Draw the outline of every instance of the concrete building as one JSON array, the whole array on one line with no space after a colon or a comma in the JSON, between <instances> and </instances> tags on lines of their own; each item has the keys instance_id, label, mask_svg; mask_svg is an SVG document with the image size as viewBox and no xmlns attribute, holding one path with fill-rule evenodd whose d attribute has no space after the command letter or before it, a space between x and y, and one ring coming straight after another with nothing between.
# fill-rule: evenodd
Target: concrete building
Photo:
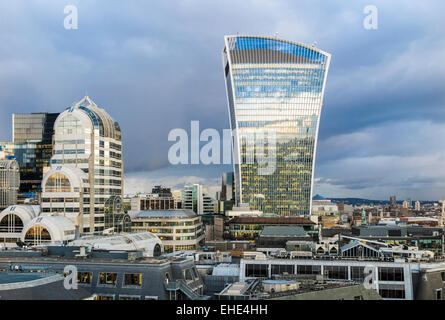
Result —
<instances>
[{"instance_id":1,"label":"concrete building","mask_svg":"<svg viewBox=\"0 0 445 320\"><path fill-rule=\"evenodd\" d=\"M391 195L390 198L390 205L394 207L397 205L396 195L395 197L395 195Z\"/></svg>"},{"instance_id":2,"label":"concrete building","mask_svg":"<svg viewBox=\"0 0 445 320\"><path fill-rule=\"evenodd\" d=\"M192 210L199 215L208 214L212 214L217 212L217 203L213 198L209 196L207 188L199 184L195 184L191 186L185 186L183 191L182 198L182 205L184 209Z\"/></svg>"},{"instance_id":3,"label":"concrete building","mask_svg":"<svg viewBox=\"0 0 445 320\"><path fill-rule=\"evenodd\" d=\"M419 201L416 201L415 203L414 210L416 211L420 211L421 210L421 206Z\"/></svg>"},{"instance_id":4,"label":"concrete building","mask_svg":"<svg viewBox=\"0 0 445 320\"><path fill-rule=\"evenodd\" d=\"M315 223L308 219L303 217L273 217L269 216L255 217L246 217L240 216L234 218L227 222L229 226L229 237L233 240L253 240L257 239L265 227L266 226L302 226L306 233L307 233L313 237L316 237L318 233Z\"/></svg>"},{"instance_id":5,"label":"concrete building","mask_svg":"<svg viewBox=\"0 0 445 320\"><path fill-rule=\"evenodd\" d=\"M374 278L373 287L384 300L417 300L442 298L441 294L445 288L444 282L445 276L445 262L426 262L422 263L401 261L397 262L388 262L372 260L345 260L341 259L333 260L298 259L280 259L269 258L262 260L242 259L240 263L240 281L243 282L252 279L272 279L274 275L293 275L297 277L315 277L321 274L326 280L337 281L349 281L363 283L365 279L364 269L373 270Z\"/></svg>"},{"instance_id":6,"label":"concrete building","mask_svg":"<svg viewBox=\"0 0 445 320\"><path fill-rule=\"evenodd\" d=\"M353 226L351 229L352 236L359 237L363 239L377 241L392 245L402 245L410 247L415 247L421 250L428 250L433 252L437 255L441 255L443 248L443 228L426 227L411 225L401 223L403 224L391 225L359 226Z\"/></svg>"},{"instance_id":7,"label":"concrete building","mask_svg":"<svg viewBox=\"0 0 445 320\"><path fill-rule=\"evenodd\" d=\"M218 300L382 300L381 296L373 289L366 289L363 285L355 283L339 282L317 283L303 283L293 280L287 280L269 280L241 282L231 284L215 295Z\"/></svg>"},{"instance_id":8,"label":"concrete building","mask_svg":"<svg viewBox=\"0 0 445 320\"><path fill-rule=\"evenodd\" d=\"M91 232L99 232L108 227L106 219L107 201L120 197L120 210L122 209L123 187L123 169L121 131L119 125L102 109L98 106L87 96L73 106L68 108L57 117L54 126L54 154L51 159L51 168L45 175L42 181L42 210L46 213L64 216L72 221L79 230L80 234ZM115 211L119 210L119 201L112 201L116 206Z\"/></svg>"},{"instance_id":9,"label":"concrete building","mask_svg":"<svg viewBox=\"0 0 445 320\"><path fill-rule=\"evenodd\" d=\"M71 265L77 268L77 283L80 290L85 290L96 300L197 300L208 299L203 295L203 282L195 267L193 259L177 257L172 258L155 256L149 257L144 256L140 250L134 250L118 251L93 248L85 252L82 246L48 246L37 250L14 250L0 251L0 282L3 275L8 278L11 273L24 276L32 274L54 274L63 275L65 266ZM0 293L1 299L11 299L17 296L15 290L4 290L0 284ZM49 287L43 286L40 296L36 294L36 298L45 299L45 296L55 298L48 291ZM34 290L28 287L23 296L28 296ZM78 290L63 290L67 292ZM60 297L66 297L67 293Z\"/></svg>"},{"instance_id":10,"label":"concrete building","mask_svg":"<svg viewBox=\"0 0 445 320\"><path fill-rule=\"evenodd\" d=\"M159 186L157 186L152 189L152 193L144 195L139 194L131 199L131 211L157 210L169 210L176 209L177 205L173 196L171 192L170 188L162 188Z\"/></svg>"},{"instance_id":11,"label":"concrete building","mask_svg":"<svg viewBox=\"0 0 445 320\"><path fill-rule=\"evenodd\" d=\"M263 213L259 210L252 210L250 209L250 205L248 203L244 203L237 206L232 207L232 209L225 212L225 215L230 219L236 217L243 216L258 217L262 215Z\"/></svg>"},{"instance_id":12,"label":"concrete building","mask_svg":"<svg viewBox=\"0 0 445 320\"><path fill-rule=\"evenodd\" d=\"M195 250L203 244L205 236L204 229L200 216L188 209L181 209L179 210L149 210L129 213L131 218L132 224L131 228L133 232L140 232L147 231L156 234L161 240L163 244L165 252L171 252L185 250Z\"/></svg>"}]
</instances>

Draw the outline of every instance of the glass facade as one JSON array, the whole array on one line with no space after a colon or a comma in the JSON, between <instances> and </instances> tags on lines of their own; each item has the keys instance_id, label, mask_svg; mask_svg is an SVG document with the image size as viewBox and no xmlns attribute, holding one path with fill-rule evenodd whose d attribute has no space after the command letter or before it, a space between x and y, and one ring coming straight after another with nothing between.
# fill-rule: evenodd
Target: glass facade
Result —
<instances>
[{"instance_id":1,"label":"glass facade","mask_svg":"<svg viewBox=\"0 0 445 320\"><path fill-rule=\"evenodd\" d=\"M20 194L40 192L40 186L43 175L43 168L49 166L49 160L52 155L52 136L54 132L53 127L55 121L59 113L32 113L28 114L13 114L12 119L12 126L13 142L4 147L7 151L13 154L16 158L20 168Z\"/></svg>"},{"instance_id":2,"label":"glass facade","mask_svg":"<svg viewBox=\"0 0 445 320\"><path fill-rule=\"evenodd\" d=\"M280 39L249 36L226 36L223 57L231 127L234 136L233 149L235 180L235 197L237 202L250 203L252 209L261 210L265 213L270 213L288 216L309 215L310 211L314 163L319 122L324 90L330 59L330 55L312 47ZM263 174L258 170L266 165L260 161L262 148L263 155L274 154L274 171L269 174ZM248 142L262 133L266 138L275 136L275 144L269 143L261 148ZM250 158L251 153L256 156Z\"/></svg>"}]
</instances>

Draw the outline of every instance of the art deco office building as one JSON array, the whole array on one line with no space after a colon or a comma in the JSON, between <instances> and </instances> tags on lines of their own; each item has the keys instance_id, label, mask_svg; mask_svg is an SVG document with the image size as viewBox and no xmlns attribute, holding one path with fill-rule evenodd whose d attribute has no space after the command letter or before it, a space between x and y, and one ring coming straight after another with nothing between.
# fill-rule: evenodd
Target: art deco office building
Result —
<instances>
[{"instance_id":1,"label":"art deco office building","mask_svg":"<svg viewBox=\"0 0 445 320\"><path fill-rule=\"evenodd\" d=\"M54 128L54 148L51 160L51 168L45 175L42 182L42 211L46 213L65 216L78 226L81 233L86 232L102 231L105 227L105 219L110 199L122 199L123 193L123 170L121 132L118 124L103 109L98 107L89 97L84 97L80 102L62 112L55 121ZM117 202L112 200L113 206Z\"/></svg>"},{"instance_id":2,"label":"art deco office building","mask_svg":"<svg viewBox=\"0 0 445 320\"><path fill-rule=\"evenodd\" d=\"M236 202L250 203L252 208L268 213L290 216L310 214L311 197L317 137L325 84L330 61L330 55L314 47L276 38L249 36L226 36L223 54L223 63L228 100L231 127L233 135L233 151L235 178ZM263 134L266 142L263 146L263 153L250 139L258 138ZM272 165L259 161L261 156L275 155ZM273 168L272 173L268 172L267 168ZM262 173L259 168L267 169Z\"/></svg>"}]
</instances>

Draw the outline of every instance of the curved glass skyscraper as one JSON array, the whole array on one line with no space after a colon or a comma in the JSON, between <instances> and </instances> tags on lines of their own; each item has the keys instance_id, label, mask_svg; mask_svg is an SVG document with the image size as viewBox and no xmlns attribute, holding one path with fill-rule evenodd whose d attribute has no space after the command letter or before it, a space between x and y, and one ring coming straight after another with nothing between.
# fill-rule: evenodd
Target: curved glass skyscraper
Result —
<instances>
[{"instance_id":1,"label":"curved glass skyscraper","mask_svg":"<svg viewBox=\"0 0 445 320\"><path fill-rule=\"evenodd\" d=\"M324 89L330 61L330 54L311 46L275 38L251 36L226 36L223 59L231 127L233 136L233 152L235 176L236 199L237 203L250 203L251 207L269 213L290 216L310 214L315 156L319 122L323 99ZM274 169L260 172L266 166Z\"/></svg>"}]
</instances>

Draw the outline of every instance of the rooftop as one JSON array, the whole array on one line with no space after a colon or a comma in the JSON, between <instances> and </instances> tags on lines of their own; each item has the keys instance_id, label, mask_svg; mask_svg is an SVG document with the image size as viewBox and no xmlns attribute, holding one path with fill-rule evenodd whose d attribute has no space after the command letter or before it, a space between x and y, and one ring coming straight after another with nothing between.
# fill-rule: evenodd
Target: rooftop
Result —
<instances>
[{"instance_id":1,"label":"rooftop","mask_svg":"<svg viewBox=\"0 0 445 320\"><path fill-rule=\"evenodd\" d=\"M272 236L291 237L306 237L307 235L303 227L299 226L265 226L261 234L261 236Z\"/></svg>"},{"instance_id":2,"label":"rooftop","mask_svg":"<svg viewBox=\"0 0 445 320\"><path fill-rule=\"evenodd\" d=\"M315 223L307 218L295 216L291 217L248 217L239 216L232 219L229 223L234 224L292 224L311 225L315 225Z\"/></svg>"},{"instance_id":3,"label":"rooftop","mask_svg":"<svg viewBox=\"0 0 445 320\"><path fill-rule=\"evenodd\" d=\"M178 209L176 210L147 210L132 212L131 215L132 219L156 218L163 219L168 218L166 219L173 218L193 218L197 216L194 211L193 211L189 209Z\"/></svg>"}]
</instances>

